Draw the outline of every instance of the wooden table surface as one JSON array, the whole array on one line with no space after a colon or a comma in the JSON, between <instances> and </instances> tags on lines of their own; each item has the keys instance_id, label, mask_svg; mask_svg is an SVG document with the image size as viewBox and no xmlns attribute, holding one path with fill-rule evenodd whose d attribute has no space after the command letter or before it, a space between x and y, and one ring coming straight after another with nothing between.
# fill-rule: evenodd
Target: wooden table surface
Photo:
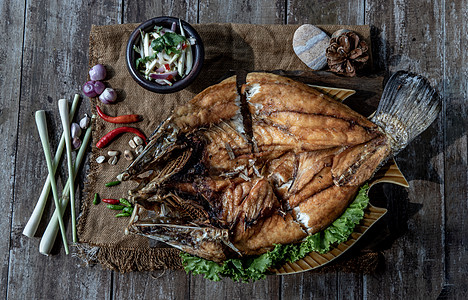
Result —
<instances>
[{"instance_id":1,"label":"wooden table surface","mask_svg":"<svg viewBox=\"0 0 468 300\"><path fill-rule=\"evenodd\" d=\"M323 299L418 299L467 299L468 248L467 195L467 124L466 120L468 87L467 76L468 52L465 48L468 43L468 1L370 0L335 1L321 0L255 0L189 0L135 1L111 0L80 1L76 0L36 1L2 0L0 4L1 28L0 63L0 166L1 210L0 227L6 233L0 240L0 255L2 259L0 297L11 299L298 299L306 298ZM382 238L379 245L383 256L382 265L376 274L368 275L342 273L314 274L310 272L287 276L272 276L253 284L234 283L229 280L210 282L199 276L191 276L180 270L122 274L103 269L99 266L85 267L77 257L64 255L60 242L56 244L53 256L46 257L38 253L39 237L30 239L21 234L39 195L46 175L46 166L34 120L34 112L40 109L47 110L52 145L57 146L61 130L56 101L61 98L71 98L86 78L88 62L88 38L91 24L103 25L142 21L160 15L176 16L192 23L227 22L269 24L368 24L372 26L372 39L376 69L387 75L402 68L427 76L437 88L443 100L443 110L436 122L396 158L411 185L409 189L385 185L379 191L390 214L380 227ZM67 178L66 168L61 168L59 182ZM80 109L80 115L89 110L89 104L84 102ZM45 214L50 216L53 209L49 205ZM43 232L46 223L42 223L38 233Z\"/></svg>"}]
</instances>

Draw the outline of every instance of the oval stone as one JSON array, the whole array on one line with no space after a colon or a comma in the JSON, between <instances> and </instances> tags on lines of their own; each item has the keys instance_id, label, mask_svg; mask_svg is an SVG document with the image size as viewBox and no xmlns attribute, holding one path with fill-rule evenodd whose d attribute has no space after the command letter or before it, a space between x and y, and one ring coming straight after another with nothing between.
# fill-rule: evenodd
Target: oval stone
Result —
<instances>
[{"instance_id":1,"label":"oval stone","mask_svg":"<svg viewBox=\"0 0 468 300\"><path fill-rule=\"evenodd\" d=\"M329 44L330 39L328 35L316 26L309 24L304 24L297 29L294 34L293 41L293 47L294 51L299 58L310 68L314 70L319 70L327 66L327 62L325 53L327 48Z\"/></svg>"}]
</instances>

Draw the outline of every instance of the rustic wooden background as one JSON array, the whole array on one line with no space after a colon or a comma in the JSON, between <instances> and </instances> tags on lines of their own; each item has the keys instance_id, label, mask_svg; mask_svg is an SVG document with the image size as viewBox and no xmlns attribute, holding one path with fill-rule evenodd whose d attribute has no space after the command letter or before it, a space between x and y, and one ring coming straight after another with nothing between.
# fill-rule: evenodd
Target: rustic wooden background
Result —
<instances>
[{"instance_id":1,"label":"rustic wooden background","mask_svg":"<svg viewBox=\"0 0 468 300\"><path fill-rule=\"evenodd\" d=\"M0 240L1 271L0 296L10 299L298 299L306 298L325 299L405 299L467 299L468 248L467 195L467 126L468 72L467 29L468 1L372 0L333 1L265 0L179 0L143 1L105 0L84 1L76 0L1 0L0 4L1 28L0 63L0 167L1 209L0 226L5 234ZM64 255L61 246L57 244L54 256L46 257L38 253L39 238L29 239L21 234L41 190L46 168L33 116L37 109L47 110L52 143L57 144L60 128L56 100L60 98L71 98L86 78L88 58L88 36L91 24L113 24L142 21L160 15L176 16L193 23L221 22L290 24L295 23L328 24L368 24L372 26L374 57L377 70L388 74L400 69L410 70L427 76L438 89L444 102L442 114L433 125L398 156L398 162L410 181L410 189L385 185L377 191L384 199L381 204L389 208L389 215L378 228L381 240L378 245L383 252L383 264L375 275L335 273L321 274L306 273L282 277L276 276L248 285L225 280L216 284L197 276L186 275L183 271L121 274L96 267L84 267L77 258ZM80 115L89 109L86 104L80 107ZM61 169L61 181L66 177L66 169Z\"/></svg>"}]
</instances>

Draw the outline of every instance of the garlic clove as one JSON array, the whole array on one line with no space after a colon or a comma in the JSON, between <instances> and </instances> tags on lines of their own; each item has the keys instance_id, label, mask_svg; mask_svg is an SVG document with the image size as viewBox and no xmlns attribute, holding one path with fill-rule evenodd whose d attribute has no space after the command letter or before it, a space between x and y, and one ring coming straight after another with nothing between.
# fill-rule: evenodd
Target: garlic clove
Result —
<instances>
[{"instance_id":1,"label":"garlic clove","mask_svg":"<svg viewBox=\"0 0 468 300\"><path fill-rule=\"evenodd\" d=\"M80 126L76 123L72 123L70 127L71 135L72 139L79 138L81 134L81 130Z\"/></svg>"},{"instance_id":2,"label":"garlic clove","mask_svg":"<svg viewBox=\"0 0 468 300\"><path fill-rule=\"evenodd\" d=\"M142 145L138 145L140 146L137 146L135 150L136 154L139 154L143 152L144 148L144 146Z\"/></svg>"},{"instance_id":3,"label":"garlic clove","mask_svg":"<svg viewBox=\"0 0 468 300\"><path fill-rule=\"evenodd\" d=\"M116 176L116 179L119 181L123 181L123 174L120 174Z\"/></svg>"},{"instance_id":4,"label":"garlic clove","mask_svg":"<svg viewBox=\"0 0 468 300\"><path fill-rule=\"evenodd\" d=\"M137 136L136 135L133 139L136 145L138 146L143 144L143 139L141 137Z\"/></svg>"},{"instance_id":5,"label":"garlic clove","mask_svg":"<svg viewBox=\"0 0 468 300\"><path fill-rule=\"evenodd\" d=\"M131 151L127 150L124 151L124 156L126 160L130 161L133 160L133 153L132 155Z\"/></svg>"},{"instance_id":6,"label":"garlic clove","mask_svg":"<svg viewBox=\"0 0 468 300\"><path fill-rule=\"evenodd\" d=\"M110 156L116 156L120 154L120 152L116 150L111 150L106 153Z\"/></svg>"},{"instance_id":7,"label":"garlic clove","mask_svg":"<svg viewBox=\"0 0 468 300\"><path fill-rule=\"evenodd\" d=\"M100 164L104 162L106 158L105 156L100 156L96 158L96 162Z\"/></svg>"},{"instance_id":8,"label":"garlic clove","mask_svg":"<svg viewBox=\"0 0 468 300\"><path fill-rule=\"evenodd\" d=\"M73 149L75 150L79 148L80 148L80 147L82 143L82 142L79 137L75 137L77 138L73 138L72 143Z\"/></svg>"},{"instance_id":9,"label":"garlic clove","mask_svg":"<svg viewBox=\"0 0 468 300\"><path fill-rule=\"evenodd\" d=\"M86 113L85 116L80 120L79 125L81 129L87 129L89 126L91 118L90 120L90 118Z\"/></svg>"},{"instance_id":10,"label":"garlic clove","mask_svg":"<svg viewBox=\"0 0 468 300\"><path fill-rule=\"evenodd\" d=\"M118 160L118 157L116 156L111 156L108 161L109 164L112 165L116 165Z\"/></svg>"}]
</instances>

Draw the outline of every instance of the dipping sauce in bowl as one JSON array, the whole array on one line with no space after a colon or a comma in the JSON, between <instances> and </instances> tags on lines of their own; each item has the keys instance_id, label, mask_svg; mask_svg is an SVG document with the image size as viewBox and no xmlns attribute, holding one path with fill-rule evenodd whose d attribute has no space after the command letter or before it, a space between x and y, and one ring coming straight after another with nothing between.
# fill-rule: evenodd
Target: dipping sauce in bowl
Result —
<instances>
[{"instance_id":1,"label":"dipping sauce in bowl","mask_svg":"<svg viewBox=\"0 0 468 300\"><path fill-rule=\"evenodd\" d=\"M126 60L128 69L131 76L138 84L144 88L157 93L170 93L180 91L192 83L198 75L201 70L204 59L204 47L201 38L192 26L186 22L177 18L164 16L151 19L140 24L132 33L127 44L126 53Z\"/></svg>"}]
</instances>

